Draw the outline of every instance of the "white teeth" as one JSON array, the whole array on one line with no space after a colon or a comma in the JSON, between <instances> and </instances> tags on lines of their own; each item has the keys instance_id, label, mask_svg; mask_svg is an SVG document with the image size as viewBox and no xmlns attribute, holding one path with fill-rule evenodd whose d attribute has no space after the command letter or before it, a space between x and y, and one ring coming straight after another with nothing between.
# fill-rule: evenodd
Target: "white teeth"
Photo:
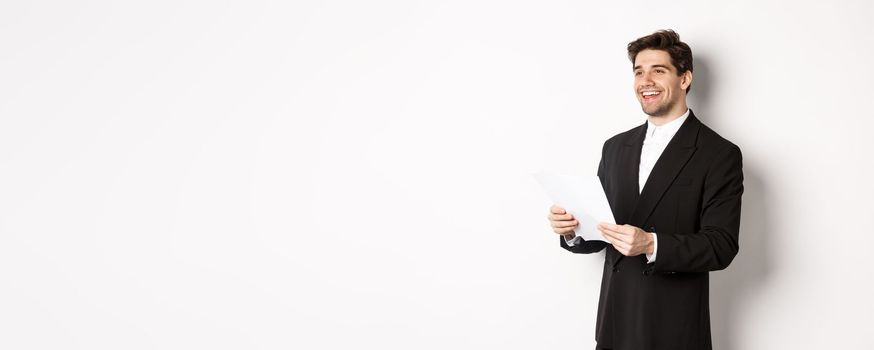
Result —
<instances>
[{"instance_id":1,"label":"white teeth","mask_svg":"<svg viewBox=\"0 0 874 350\"><path fill-rule=\"evenodd\" d=\"M659 94L657 93L659 92L651 91L646 91L648 92L643 92L642 95L645 96L651 96Z\"/></svg>"}]
</instances>

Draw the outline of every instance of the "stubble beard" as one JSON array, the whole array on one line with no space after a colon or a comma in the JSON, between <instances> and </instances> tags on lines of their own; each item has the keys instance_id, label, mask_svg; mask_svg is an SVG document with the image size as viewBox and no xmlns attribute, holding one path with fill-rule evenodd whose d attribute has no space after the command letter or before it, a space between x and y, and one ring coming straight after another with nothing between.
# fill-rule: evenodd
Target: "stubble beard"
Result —
<instances>
[{"instance_id":1,"label":"stubble beard","mask_svg":"<svg viewBox=\"0 0 874 350\"><path fill-rule=\"evenodd\" d=\"M656 106L651 106L655 108L648 111L641 100L641 106L644 113L652 117L663 117L667 115L673 108L676 104L676 101L666 101L666 102Z\"/></svg>"}]
</instances>

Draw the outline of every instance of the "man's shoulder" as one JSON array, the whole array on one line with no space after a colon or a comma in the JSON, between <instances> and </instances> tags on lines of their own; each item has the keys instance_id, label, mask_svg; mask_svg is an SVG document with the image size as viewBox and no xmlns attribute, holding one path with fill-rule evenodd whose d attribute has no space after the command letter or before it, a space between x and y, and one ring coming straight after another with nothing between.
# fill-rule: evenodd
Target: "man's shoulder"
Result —
<instances>
[{"instance_id":1,"label":"man's shoulder","mask_svg":"<svg viewBox=\"0 0 874 350\"><path fill-rule=\"evenodd\" d=\"M700 149L708 149L714 152L720 152L729 149L735 149L740 152L740 148L735 144L702 122L700 122L700 127L698 135L697 146Z\"/></svg>"},{"instance_id":2,"label":"man's shoulder","mask_svg":"<svg viewBox=\"0 0 874 350\"><path fill-rule=\"evenodd\" d=\"M698 119L696 116L686 121L697 124L698 129L696 146L700 149L710 149L716 151L724 150L728 148L739 150L739 147L729 140L721 135ZM637 141L642 142L644 133L648 124L644 123L615 135L611 137L604 142L604 148L618 147L625 144L632 145ZM696 127L694 124L688 127Z\"/></svg>"},{"instance_id":3,"label":"man's shoulder","mask_svg":"<svg viewBox=\"0 0 874 350\"><path fill-rule=\"evenodd\" d=\"M615 135L608 139L604 142L604 146L608 147L612 145L617 145L628 144L633 143L633 141L636 137L640 137L645 130L646 126L646 123L635 127Z\"/></svg>"}]
</instances>

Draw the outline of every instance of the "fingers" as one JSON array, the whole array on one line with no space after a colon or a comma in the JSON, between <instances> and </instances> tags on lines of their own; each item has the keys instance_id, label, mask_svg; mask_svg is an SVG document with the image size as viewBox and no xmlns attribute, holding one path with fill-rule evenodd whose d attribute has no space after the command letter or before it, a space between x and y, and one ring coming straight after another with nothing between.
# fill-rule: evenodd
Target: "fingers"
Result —
<instances>
[{"instance_id":1,"label":"fingers","mask_svg":"<svg viewBox=\"0 0 874 350\"><path fill-rule=\"evenodd\" d=\"M614 247L617 251L626 256L633 256L642 254L642 248L645 244L645 236L638 234L639 229L634 226L628 225L618 225L606 223L599 223L598 228L602 234Z\"/></svg>"},{"instance_id":2,"label":"fingers","mask_svg":"<svg viewBox=\"0 0 874 350\"><path fill-rule=\"evenodd\" d=\"M619 225L608 223L602 222L598 224L599 229L603 229L612 231L614 232L627 234L629 233L626 227L632 227L628 225Z\"/></svg>"},{"instance_id":3,"label":"fingers","mask_svg":"<svg viewBox=\"0 0 874 350\"><path fill-rule=\"evenodd\" d=\"M553 205L550 209L550 214L546 217L551 221L561 221L574 220L573 215L566 212L566 210L560 207Z\"/></svg>"},{"instance_id":4,"label":"fingers","mask_svg":"<svg viewBox=\"0 0 874 350\"><path fill-rule=\"evenodd\" d=\"M619 240L614 237L605 234L604 236L608 242L612 244L615 249L622 254L628 256L630 251L631 245L623 241Z\"/></svg>"},{"instance_id":5,"label":"fingers","mask_svg":"<svg viewBox=\"0 0 874 350\"><path fill-rule=\"evenodd\" d=\"M572 214L567 213L565 209L556 205L550 206L550 214L547 215L547 219L549 220L554 232L561 235L566 235L572 233L574 229L579 223L573 216Z\"/></svg>"},{"instance_id":6,"label":"fingers","mask_svg":"<svg viewBox=\"0 0 874 350\"><path fill-rule=\"evenodd\" d=\"M554 228L553 231L558 234L561 235L566 235L574 232L574 227L567 227L563 228Z\"/></svg>"},{"instance_id":7,"label":"fingers","mask_svg":"<svg viewBox=\"0 0 874 350\"><path fill-rule=\"evenodd\" d=\"M625 243L631 243L632 238L623 232L611 229L609 228L618 226L616 225L601 223L598 226L599 231L601 231L602 235L606 238Z\"/></svg>"},{"instance_id":8,"label":"fingers","mask_svg":"<svg viewBox=\"0 0 874 350\"><path fill-rule=\"evenodd\" d=\"M550 221L553 227L553 231L558 234L563 235L569 234L573 232L578 223L576 220L572 220L568 221Z\"/></svg>"},{"instance_id":9,"label":"fingers","mask_svg":"<svg viewBox=\"0 0 874 350\"><path fill-rule=\"evenodd\" d=\"M617 227L617 230L625 234L629 235L633 235L637 232L637 227L630 225L626 224Z\"/></svg>"},{"instance_id":10,"label":"fingers","mask_svg":"<svg viewBox=\"0 0 874 350\"><path fill-rule=\"evenodd\" d=\"M551 223L552 227L557 228L573 227L579 224L577 220L572 220L552 221L551 219Z\"/></svg>"},{"instance_id":11,"label":"fingers","mask_svg":"<svg viewBox=\"0 0 874 350\"><path fill-rule=\"evenodd\" d=\"M600 229L600 226L598 230L601 230L602 234L607 240L608 242L612 244L615 249L620 253L628 257L632 247L632 245L627 242L622 240L614 233L610 231Z\"/></svg>"},{"instance_id":12,"label":"fingers","mask_svg":"<svg viewBox=\"0 0 874 350\"><path fill-rule=\"evenodd\" d=\"M572 214L550 214L546 217L551 221L556 221L573 220L574 218Z\"/></svg>"},{"instance_id":13,"label":"fingers","mask_svg":"<svg viewBox=\"0 0 874 350\"><path fill-rule=\"evenodd\" d=\"M628 244L620 241L617 241L615 245L614 243L614 248L622 254L626 256L630 256L631 245Z\"/></svg>"},{"instance_id":14,"label":"fingers","mask_svg":"<svg viewBox=\"0 0 874 350\"><path fill-rule=\"evenodd\" d=\"M626 225L619 225L607 223L598 223L599 230L605 230L610 231L616 234L626 236L633 236L638 232L638 228L634 226L625 224Z\"/></svg>"}]
</instances>

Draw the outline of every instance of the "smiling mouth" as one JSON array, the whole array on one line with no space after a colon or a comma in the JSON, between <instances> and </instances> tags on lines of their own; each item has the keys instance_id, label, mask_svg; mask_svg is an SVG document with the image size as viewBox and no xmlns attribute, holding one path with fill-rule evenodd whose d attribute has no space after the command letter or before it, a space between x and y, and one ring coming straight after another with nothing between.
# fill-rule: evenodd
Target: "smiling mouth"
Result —
<instances>
[{"instance_id":1,"label":"smiling mouth","mask_svg":"<svg viewBox=\"0 0 874 350\"><path fill-rule=\"evenodd\" d=\"M660 91L642 91L640 95L644 101L651 101L656 99L661 93Z\"/></svg>"}]
</instances>

